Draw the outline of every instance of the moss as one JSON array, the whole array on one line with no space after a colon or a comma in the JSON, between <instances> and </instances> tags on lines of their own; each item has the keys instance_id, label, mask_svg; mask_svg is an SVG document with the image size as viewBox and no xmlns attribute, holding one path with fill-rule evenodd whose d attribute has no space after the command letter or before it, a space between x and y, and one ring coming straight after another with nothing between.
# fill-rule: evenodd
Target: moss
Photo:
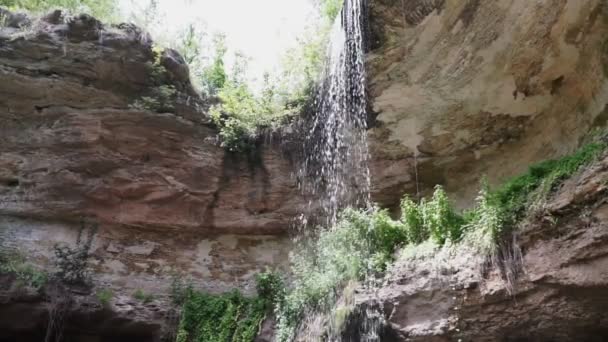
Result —
<instances>
[{"instance_id":1,"label":"moss","mask_svg":"<svg viewBox=\"0 0 608 342\"><path fill-rule=\"evenodd\" d=\"M513 224L522 217L533 193L543 190L548 193L552 190L565 179L571 176L583 166L592 162L606 149L607 145L601 139L597 139L598 141L587 144L582 147L573 154L556 160L549 160L530 166L527 172L508 181L502 186L490 194L491 201L493 201L495 205L499 206L506 216L507 224Z\"/></svg>"}]
</instances>

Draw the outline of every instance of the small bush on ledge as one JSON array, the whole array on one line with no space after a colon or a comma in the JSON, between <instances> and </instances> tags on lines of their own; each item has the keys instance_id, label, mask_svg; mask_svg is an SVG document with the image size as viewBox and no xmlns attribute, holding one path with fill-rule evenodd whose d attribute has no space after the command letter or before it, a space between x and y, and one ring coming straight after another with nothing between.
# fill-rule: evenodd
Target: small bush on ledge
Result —
<instances>
[{"instance_id":1,"label":"small bush on ledge","mask_svg":"<svg viewBox=\"0 0 608 342\"><path fill-rule=\"evenodd\" d=\"M114 294L112 290L108 288L104 288L96 292L96 296L98 300L103 307L108 307L111 302L111 301L114 296Z\"/></svg>"},{"instance_id":2,"label":"small bush on ledge","mask_svg":"<svg viewBox=\"0 0 608 342\"><path fill-rule=\"evenodd\" d=\"M63 245L54 245L55 261L55 266L57 270L54 276L63 283L70 285L85 285L89 283L90 278L89 259L91 255L90 253L93 241L98 229L98 224L92 224L87 226L86 221L82 220L75 246Z\"/></svg>"},{"instance_id":3,"label":"small bush on ledge","mask_svg":"<svg viewBox=\"0 0 608 342\"><path fill-rule=\"evenodd\" d=\"M174 85L168 84L170 78L166 69L161 63L161 58L163 49L157 46L152 49L154 61L147 63L149 74L149 80L151 84L145 95L141 96L132 102L128 107L132 109L147 110L160 113L167 112L172 112L175 108L174 104L176 100L177 91Z\"/></svg>"}]
</instances>

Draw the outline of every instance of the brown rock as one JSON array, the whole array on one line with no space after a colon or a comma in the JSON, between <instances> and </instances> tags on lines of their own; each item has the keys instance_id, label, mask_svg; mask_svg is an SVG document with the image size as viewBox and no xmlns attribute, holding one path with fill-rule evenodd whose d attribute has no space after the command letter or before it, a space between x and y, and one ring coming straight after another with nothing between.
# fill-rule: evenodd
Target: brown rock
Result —
<instances>
[{"instance_id":1,"label":"brown rock","mask_svg":"<svg viewBox=\"0 0 608 342\"><path fill-rule=\"evenodd\" d=\"M373 159L380 165L372 168L383 171L373 177L374 186L385 204L395 204L403 192L414 193L417 188L424 195L437 184L442 184L455 196L460 207L469 205L479 187L479 178L485 174L493 185L523 171L533 162L562 155L572 150L604 110L608 100L604 43L608 28L606 6L599 0L550 0L536 1L533 6L525 0L451 1L389 1L370 1L370 25L372 33L372 50L368 55L368 72L372 106L377 115L375 127L370 132ZM399 159L408 161L409 166L385 170L382 150L401 151ZM398 184L391 180L402 176Z\"/></svg>"},{"instance_id":2,"label":"brown rock","mask_svg":"<svg viewBox=\"0 0 608 342\"><path fill-rule=\"evenodd\" d=\"M267 268L286 265L288 245L287 232L303 201L291 173L294 167L276 144L262 144L250 154L228 153L217 144L217 132L204 111L207 105L201 98L189 92L186 66L176 51L165 51L162 61L171 77L166 81L178 90L174 113L156 113L127 107L152 86L150 65L154 62L150 40L131 24L108 28L90 16L80 15L66 25L52 20L42 21L26 38L0 27L0 183L0 236L5 247L14 247L44 265L52 265L53 247L56 243L72 244L76 242L80 217L87 217L101 226L94 240L94 264L97 279L126 292L141 288L147 292L167 293L172 273L191 275L200 288L221 293L237 286L249 293L254 290L254 274Z\"/></svg>"}]
</instances>

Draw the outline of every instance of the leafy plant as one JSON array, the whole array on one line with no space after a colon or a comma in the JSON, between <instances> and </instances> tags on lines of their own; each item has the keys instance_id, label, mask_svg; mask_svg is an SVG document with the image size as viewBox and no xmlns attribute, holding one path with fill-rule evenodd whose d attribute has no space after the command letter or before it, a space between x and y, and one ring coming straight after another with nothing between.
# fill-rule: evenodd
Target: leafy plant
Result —
<instances>
[{"instance_id":1,"label":"leafy plant","mask_svg":"<svg viewBox=\"0 0 608 342\"><path fill-rule=\"evenodd\" d=\"M163 112L172 112L174 109L174 101L176 93L175 87L171 85L161 85L151 89L149 92L149 96L143 96L133 102L129 107L133 109L146 110L162 113Z\"/></svg>"},{"instance_id":2,"label":"leafy plant","mask_svg":"<svg viewBox=\"0 0 608 342\"><path fill-rule=\"evenodd\" d=\"M478 196L476 200L477 204L475 208L466 215L467 219L465 230L468 234L467 238L468 242L478 249L482 253L486 255L496 255L499 241L505 224L504 216L506 211L498 205L497 202L492 200L492 196L487 182L484 180Z\"/></svg>"},{"instance_id":3,"label":"leafy plant","mask_svg":"<svg viewBox=\"0 0 608 342\"><path fill-rule=\"evenodd\" d=\"M220 135L222 146L233 152L238 152L247 150L251 148L261 127L268 127L272 126L282 118L282 114L277 114L272 104L272 99L273 93L271 89L266 89L266 97L256 97L249 88L247 84L239 80L241 76L238 73L230 78L218 93L220 104L213 107L210 112L213 121L220 129Z\"/></svg>"},{"instance_id":4,"label":"leafy plant","mask_svg":"<svg viewBox=\"0 0 608 342\"><path fill-rule=\"evenodd\" d=\"M182 315L176 341L185 342L252 342L257 335L261 324L274 302L281 300L283 291L283 281L277 273L267 271L256 276L257 282L258 296L251 298L244 297L241 293L235 290L231 292L219 295L208 294L190 289L182 308Z\"/></svg>"},{"instance_id":5,"label":"leafy plant","mask_svg":"<svg viewBox=\"0 0 608 342\"><path fill-rule=\"evenodd\" d=\"M446 242L446 240L457 241L462 237L462 227L463 223L461 219L454 211L445 192L441 186L436 186L432 199L421 206L421 209L424 225L429 232L431 236L437 243L442 244Z\"/></svg>"},{"instance_id":6,"label":"leafy plant","mask_svg":"<svg viewBox=\"0 0 608 342\"><path fill-rule=\"evenodd\" d=\"M58 279L67 284L85 284L89 282L90 272L88 263L93 240L98 228L97 223L87 227L84 219L81 224L75 246L71 247L67 245L60 245L58 244L54 246L56 272L55 275Z\"/></svg>"},{"instance_id":7,"label":"leafy plant","mask_svg":"<svg viewBox=\"0 0 608 342\"><path fill-rule=\"evenodd\" d=\"M170 295L172 300L175 305L181 305L185 302L188 297L189 293L193 292L193 285L191 280L185 281L181 276L177 274L173 274L172 277L171 287L171 291Z\"/></svg>"},{"instance_id":8,"label":"leafy plant","mask_svg":"<svg viewBox=\"0 0 608 342\"><path fill-rule=\"evenodd\" d=\"M138 289L134 292L133 297L134 298L145 304L149 303L154 300L155 296L152 294L144 292L142 289Z\"/></svg>"},{"instance_id":9,"label":"leafy plant","mask_svg":"<svg viewBox=\"0 0 608 342\"><path fill-rule=\"evenodd\" d=\"M490 201L495 201L504 213L506 224L513 225L517 220L521 218L525 211L526 205L529 204L535 191L541 191L542 193L536 195L544 196L558 185L563 180L575 173L580 167L588 164L594 160L606 149L607 145L603 140L604 138L600 136L594 141L581 147L574 154L555 160L549 160L530 166L529 170L524 174L514 178L508 181L490 195Z\"/></svg>"},{"instance_id":10,"label":"leafy plant","mask_svg":"<svg viewBox=\"0 0 608 342\"><path fill-rule=\"evenodd\" d=\"M285 293L285 285L283 280L279 273L267 270L267 271L260 273L256 275L256 288L258 296L263 299L269 304L273 304L283 300Z\"/></svg>"},{"instance_id":11,"label":"leafy plant","mask_svg":"<svg viewBox=\"0 0 608 342\"><path fill-rule=\"evenodd\" d=\"M344 0L319 0L319 6L321 10L321 14L325 17L326 20L333 22L339 13L342 8Z\"/></svg>"},{"instance_id":12,"label":"leafy plant","mask_svg":"<svg viewBox=\"0 0 608 342\"><path fill-rule=\"evenodd\" d=\"M114 295L113 291L109 288L105 288L100 290L96 293L96 296L99 302L105 307L109 306L110 303Z\"/></svg>"},{"instance_id":13,"label":"leafy plant","mask_svg":"<svg viewBox=\"0 0 608 342\"><path fill-rule=\"evenodd\" d=\"M387 211L374 208L369 210L346 209L340 215L338 223L329 230L321 231L317 240L313 241L310 248L298 250L292 255L293 288L277 306L278 323L277 333L279 341L292 341L304 314L311 311L328 312L337 299L339 289L353 280L362 279L384 269L387 263L391 261L396 248L408 241L403 223L390 219Z\"/></svg>"},{"instance_id":14,"label":"leafy plant","mask_svg":"<svg viewBox=\"0 0 608 342\"><path fill-rule=\"evenodd\" d=\"M46 284L48 277L45 272L37 269L34 266L27 262L23 256L17 253L2 252L4 253L0 253L0 273L8 274L12 274L21 282L25 285L37 290L41 288Z\"/></svg>"},{"instance_id":15,"label":"leafy plant","mask_svg":"<svg viewBox=\"0 0 608 342\"><path fill-rule=\"evenodd\" d=\"M406 195L401 202L401 214L402 212L401 221L403 222L408 242L416 244L421 243L429 237L429 233L427 228L424 224L423 216L421 210L424 205L419 206Z\"/></svg>"},{"instance_id":16,"label":"leafy plant","mask_svg":"<svg viewBox=\"0 0 608 342\"><path fill-rule=\"evenodd\" d=\"M146 110L162 113L163 112L173 112L175 100L177 94L177 90L173 85L167 84L169 79L167 71L161 63L162 48L158 46L153 46L154 61L148 63L149 78L152 85L148 90L146 95L143 95L128 106L133 109Z\"/></svg>"},{"instance_id":17,"label":"leafy plant","mask_svg":"<svg viewBox=\"0 0 608 342\"><path fill-rule=\"evenodd\" d=\"M220 89L223 89L228 78L225 68L225 63L224 61L227 50L225 42L225 36L222 34L216 34L213 39L213 47L214 53L211 65L203 67L198 77L201 79L204 91L210 95L216 95Z\"/></svg>"}]
</instances>

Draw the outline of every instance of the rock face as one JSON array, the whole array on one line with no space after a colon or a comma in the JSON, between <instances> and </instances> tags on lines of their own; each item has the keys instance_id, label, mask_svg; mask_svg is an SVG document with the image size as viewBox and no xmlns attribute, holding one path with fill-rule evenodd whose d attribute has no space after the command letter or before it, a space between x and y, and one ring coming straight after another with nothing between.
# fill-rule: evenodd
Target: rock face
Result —
<instances>
[{"instance_id":1,"label":"rock face","mask_svg":"<svg viewBox=\"0 0 608 342\"><path fill-rule=\"evenodd\" d=\"M198 286L214 292L223 292L235 287L252 290L252 275L268 266L280 266L285 263L288 246L286 233L302 202L295 181L291 176L293 165L274 144L262 144L249 154L229 154L216 143L216 132L204 114L206 105L193 91L183 59L173 50L156 57L148 37L131 25L106 26L85 14L65 22L60 13L53 13L21 29L16 16L14 25L0 28L0 194L1 236L7 246L14 247L43 265L49 264L55 243L75 244L82 217L99 225L92 249L98 282L131 292L138 288L152 293L167 292L172 272L192 276ZM131 109L130 105L156 88L159 68L164 74L162 81L176 89L174 113L158 113L143 109Z\"/></svg>"},{"instance_id":2,"label":"rock face","mask_svg":"<svg viewBox=\"0 0 608 342\"><path fill-rule=\"evenodd\" d=\"M374 296L361 294L357 300L362 307L376 306L381 303L389 326L384 340L389 341L604 341L608 336L608 315L605 308L608 303L608 207L607 200L608 156L602 161L570 180L523 226L516 241L517 252L510 261L512 267L521 267L519 275L506 281L496 269L492 268L483 273L481 259L469 250L428 252L397 262L385 284Z\"/></svg>"},{"instance_id":3,"label":"rock face","mask_svg":"<svg viewBox=\"0 0 608 342\"><path fill-rule=\"evenodd\" d=\"M371 130L371 152L376 161L372 171L376 196L384 204L393 204L404 191L415 193L417 187L423 193L437 184L444 184L447 190L457 196L459 206L466 206L474 196L480 176L486 174L492 184L522 171L532 162L564 154L576 147L581 136L593 126L605 122L608 97L606 41L608 10L603 0L544 0L532 2L524 0L406 0L400 1L374 0L370 2L371 51L368 57L368 72L370 80L371 104L377 115L376 127Z\"/></svg>"},{"instance_id":4,"label":"rock face","mask_svg":"<svg viewBox=\"0 0 608 342\"><path fill-rule=\"evenodd\" d=\"M41 293L18 285L16 281L9 276L1 276L0 281L0 327L2 331L0 338L3 341L37 342L46 340L50 320L55 324L49 335L49 341L57 340L86 342L91 341L107 342L122 341L139 341L144 342L161 341L161 336L167 341L174 341L174 331L168 331L168 322L175 323L179 318L178 314L161 300L152 300L145 303L130 296L117 295L106 304L101 304L97 297L48 285L46 290ZM52 333L62 334L60 338Z\"/></svg>"},{"instance_id":5,"label":"rock face","mask_svg":"<svg viewBox=\"0 0 608 342\"><path fill-rule=\"evenodd\" d=\"M271 142L261 143L250 153L228 153L217 144L216 131L205 114L208 104L193 91L184 59L171 49L155 55L149 37L132 25L107 26L85 14L68 20L58 10L38 20L0 10L4 25L0 27L0 242L50 269L55 244L75 245L81 230L81 219L98 227L91 247L95 287L113 289L115 296L108 307L100 306L93 293L73 294L76 302L65 325L70 338L83 341L158 340L170 315L164 295L145 305L132 300L134 291L167 295L174 274L192 277L196 287L219 293L237 287L251 293L254 274L268 266L284 267L290 247L287 232L292 220L307 206L292 175L295 167L286 148ZM482 173L493 183L526 169L529 163L570 152L591 127L605 124L608 114L607 52L608 6L601 0L370 0L371 51L368 56L370 101L377 118L369 132L373 200L394 207L404 192L424 194L436 184L444 184L463 207L472 199ZM421 257L415 263L400 263L379 295L388 319L387 339L432 341L601 340L608 337L605 288L608 282L608 207L604 200L608 165L607 160L563 187L545 213L560 220L536 219L519 236L524 272L511 290L496 273L484 276L470 265L479 262L472 254ZM23 340L39 341L49 307L48 297L16 291L13 279L0 279L0 340L13 340L27 331L34 333ZM135 104L159 92L159 83L172 89L170 113ZM360 305L374 305L371 299L361 294ZM26 313L32 317L30 326L18 318ZM99 325L77 320L88 316Z\"/></svg>"}]
</instances>

